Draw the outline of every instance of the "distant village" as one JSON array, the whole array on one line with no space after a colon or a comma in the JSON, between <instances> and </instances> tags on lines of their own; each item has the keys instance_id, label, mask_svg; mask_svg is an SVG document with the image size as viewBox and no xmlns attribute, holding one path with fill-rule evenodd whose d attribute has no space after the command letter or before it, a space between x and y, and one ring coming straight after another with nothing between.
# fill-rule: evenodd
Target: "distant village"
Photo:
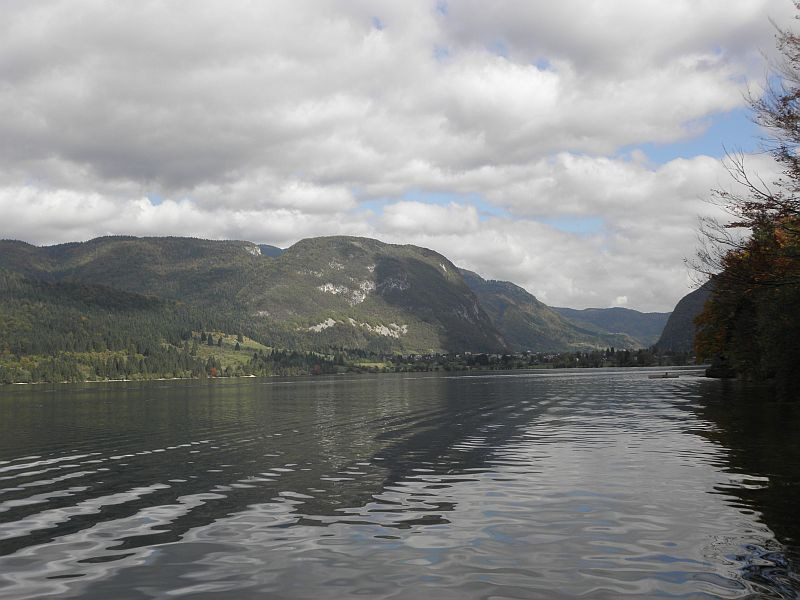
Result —
<instances>
[{"instance_id":1,"label":"distant village","mask_svg":"<svg viewBox=\"0 0 800 600\"><path fill-rule=\"evenodd\" d=\"M694 364L694 357L687 352L660 351L654 348L633 350L610 348L564 352L533 352L529 351L503 354L497 353L473 353L467 352L452 354L410 354L383 355L372 362L366 361L357 361L350 365L350 370L364 370L378 372L492 370L573 368L629 367L677 366Z\"/></svg>"}]
</instances>

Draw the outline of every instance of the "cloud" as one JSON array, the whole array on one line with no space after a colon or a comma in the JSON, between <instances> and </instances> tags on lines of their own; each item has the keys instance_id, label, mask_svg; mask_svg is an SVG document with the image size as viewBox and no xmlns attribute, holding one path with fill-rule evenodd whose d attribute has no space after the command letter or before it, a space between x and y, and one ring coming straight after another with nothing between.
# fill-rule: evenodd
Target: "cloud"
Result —
<instances>
[{"instance_id":1,"label":"cloud","mask_svg":"<svg viewBox=\"0 0 800 600\"><path fill-rule=\"evenodd\" d=\"M420 234L437 235L463 234L476 231L479 226L478 210L473 206L456 203L450 203L444 206L412 201L396 202L386 207L380 220L380 228L384 231L407 235L416 235Z\"/></svg>"},{"instance_id":2,"label":"cloud","mask_svg":"<svg viewBox=\"0 0 800 600\"><path fill-rule=\"evenodd\" d=\"M37 243L64 242L111 234L176 235L269 242L285 248L301 238L334 233L375 237L388 242L417 244L441 252L457 264L491 278L515 281L549 304L579 307L621 305L620 297L628 298L627 306L648 310L670 310L691 284L683 259L692 257L696 246L697 215L726 216L706 201L709 188L727 186L727 174L720 162L706 157L674 160L655 170L619 159L567 156L535 166L529 174L535 181L549 181L553 184L527 205L521 201L506 216L481 215L481 210L468 199L438 204L404 200L384 204L381 210L351 211L349 201L341 200L341 209L313 210L321 189L293 190L310 198L302 209L274 204L237 206L187 199L165 199L156 205L142 196L120 197L33 186L0 187L0 213L15 217L0 221L0 238L20 238L19 231L28 232L24 239ZM767 180L775 175L774 165L761 155L746 157L749 164ZM599 215L588 229L583 227L583 201ZM549 205L561 208L560 219L547 219ZM497 174L497 186L505 175Z\"/></svg>"},{"instance_id":3,"label":"cloud","mask_svg":"<svg viewBox=\"0 0 800 600\"><path fill-rule=\"evenodd\" d=\"M375 234L389 241L420 244L444 253L456 263L488 277L513 281L552 305L581 307L622 305L620 298L627 298L625 306L645 310L669 311L694 283L684 261L693 259L697 246L697 220L700 215L725 219L729 215L709 201L711 188L736 190L721 162L707 157L674 160L655 169L624 160L567 155L535 165L526 173L514 175L534 189L537 183L548 182L527 194L493 199L499 204L513 207L509 215L461 222L451 213L475 214L457 204L432 207L404 202L386 207L384 218L376 224ZM750 169L768 181L778 176L776 165L763 155L746 156ZM512 176L508 173L496 175L499 182ZM399 224L393 217L398 212L405 221Z\"/></svg>"},{"instance_id":4,"label":"cloud","mask_svg":"<svg viewBox=\"0 0 800 600\"><path fill-rule=\"evenodd\" d=\"M433 183L442 173L467 172L487 165L524 163L558 151L608 153L630 143L677 140L692 133L687 123L742 104L740 76L753 74L752 57L759 45L772 46L765 16L785 2L736 2L722 14L707 3L620 3L612 8L526 8L454 5L444 18L423 2L401 12L387 2L338 8L305 2L280 2L261 7L248 3L195 2L190 10L163 2L109 7L100 3L12 3L0 34L0 106L6 116L0 126L3 163L35 175L38 164L55 156L104 180L145 182L169 195L189 195L196 186L246 179L262 170L279 179L300 177L313 184L362 185L368 191L372 182L406 185L405 177L414 176L418 183ZM509 58L498 56L481 45L491 39L508 39ZM451 47L450 60L438 61L432 50L435 44ZM761 37L748 33L745 48L736 36L754 24ZM542 71L533 63L544 53L554 66ZM371 26L376 11L385 27L381 31Z\"/></svg>"},{"instance_id":5,"label":"cloud","mask_svg":"<svg viewBox=\"0 0 800 600\"><path fill-rule=\"evenodd\" d=\"M196 0L190 6L166 2L124 3L10 0L4 4L0 33L0 202L4 215L0 235L46 243L117 233L241 238L286 245L308 235L350 233L427 244L487 276L510 278L556 303L607 305L626 295L631 307L667 307L687 290L682 256L692 254L696 214L708 209L701 199L725 177L716 160L704 156L653 166L640 151L625 161L620 153L640 144L677 142L699 134L710 117L744 105L744 86L764 80L765 64L760 51L774 52L773 30L767 17L787 26L795 13L791 2L780 0L733 0L724 7L710 0L530 3L461 1L442 5L432 1L320 3L302 0L270 2ZM602 230L569 234L552 225L561 218L598 219ZM466 200L444 205L424 202L424 193L447 193ZM384 206L382 214L363 210L362 201ZM147 196L165 199L155 207Z\"/></svg>"},{"instance_id":6,"label":"cloud","mask_svg":"<svg viewBox=\"0 0 800 600\"><path fill-rule=\"evenodd\" d=\"M308 212L294 208L246 208L208 207L188 199L178 200L166 199L156 205L145 197L119 198L59 189L48 189L27 186L0 188L0 214L14 214L14 219L0 221L0 238L19 239L41 244L83 241L99 235L168 235L223 239L265 240L285 248L301 238L329 234L332 229L348 235L370 235L375 233L367 223L353 220L346 211L320 213Z\"/></svg>"}]
</instances>

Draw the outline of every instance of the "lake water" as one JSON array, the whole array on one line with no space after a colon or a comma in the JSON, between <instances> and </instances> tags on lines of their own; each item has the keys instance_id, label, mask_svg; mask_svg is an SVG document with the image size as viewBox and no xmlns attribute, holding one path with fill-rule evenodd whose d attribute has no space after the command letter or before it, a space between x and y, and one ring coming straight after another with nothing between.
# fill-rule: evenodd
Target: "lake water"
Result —
<instances>
[{"instance_id":1,"label":"lake water","mask_svg":"<svg viewBox=\"0 0 800 600\"><path fill-rule=\"evenodd\" d=\"M530 372L356 376L1 387L0 392L0 598L92 598L107 600L158 598L543 598L800 598L800 404L775 401L768 391L731 382L707 380L688 370L679 379L649 380L646 371L632 369Z\"/></svg>"}]
</instances>

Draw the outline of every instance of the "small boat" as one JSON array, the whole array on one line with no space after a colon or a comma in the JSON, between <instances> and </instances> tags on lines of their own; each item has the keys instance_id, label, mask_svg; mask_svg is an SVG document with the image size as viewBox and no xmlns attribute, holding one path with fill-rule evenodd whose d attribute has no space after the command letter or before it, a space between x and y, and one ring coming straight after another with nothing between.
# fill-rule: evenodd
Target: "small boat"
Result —
<instances>
[{"instance_id":1,"label":"small boat","mask_svg":"<svg viewBox=\"0 0 800 600\"><path fill-rule=\"evenodd\" d=\"M679 376L678 374L674 374L667 372L666 372L662 374L654 374L648 375L649 380L650 379L655 379L678 378Z\"/></svg>"}]
</instances>

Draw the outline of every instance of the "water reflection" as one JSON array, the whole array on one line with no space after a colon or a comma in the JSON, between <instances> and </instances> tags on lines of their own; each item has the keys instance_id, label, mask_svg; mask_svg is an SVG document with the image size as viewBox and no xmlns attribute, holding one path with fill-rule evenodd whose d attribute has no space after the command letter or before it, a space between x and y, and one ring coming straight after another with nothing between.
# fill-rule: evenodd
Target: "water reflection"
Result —
<instances>
[{"instance_id":1,"label":"water reflection","mask_svg":"<svg viewBox=\"0 0 800 600\"><path fill-rule=\"evenodd\" d=\"M798 452L790 436L762 435L765 425L747 417L752 405L737 403L738 418L725 411L730 392L688 375L676 380L649 381L640 371L445 377L439 376L176 382L18 389L0 399L0 598L42 597L143 598L164 596L313 598L357 595L419 598L422 589L438 597L651 597L655 595L691 597L797 596L794 497L774 487L776 456L782 455L783 488L799 489ZM795 423L784 410L770 422ZM764 465L740 460L759 451Z\"/></svg>"},{"instance_id":2,"label":"water reflection","mask_svg":"<svg viewBox=\"0 0 800 600\"><path fill-rule=\"evenodd\" d=\"M747 578L764 587L777 587L788 597L796 597L800 588L800 491L800 446L798 435L800 431L800 405L785 398L768 385L730 381L707 381L700 385L703 402L693 408L698 416L712 425L700 434L725 448L726 461L723 467L730 480L715 487L714 492L722 495L730 505L747 514L753 514L774 533L775 541L764 546L746 544L737 559L747 563L744 573Z\"/></svg>"}]
</instances>

